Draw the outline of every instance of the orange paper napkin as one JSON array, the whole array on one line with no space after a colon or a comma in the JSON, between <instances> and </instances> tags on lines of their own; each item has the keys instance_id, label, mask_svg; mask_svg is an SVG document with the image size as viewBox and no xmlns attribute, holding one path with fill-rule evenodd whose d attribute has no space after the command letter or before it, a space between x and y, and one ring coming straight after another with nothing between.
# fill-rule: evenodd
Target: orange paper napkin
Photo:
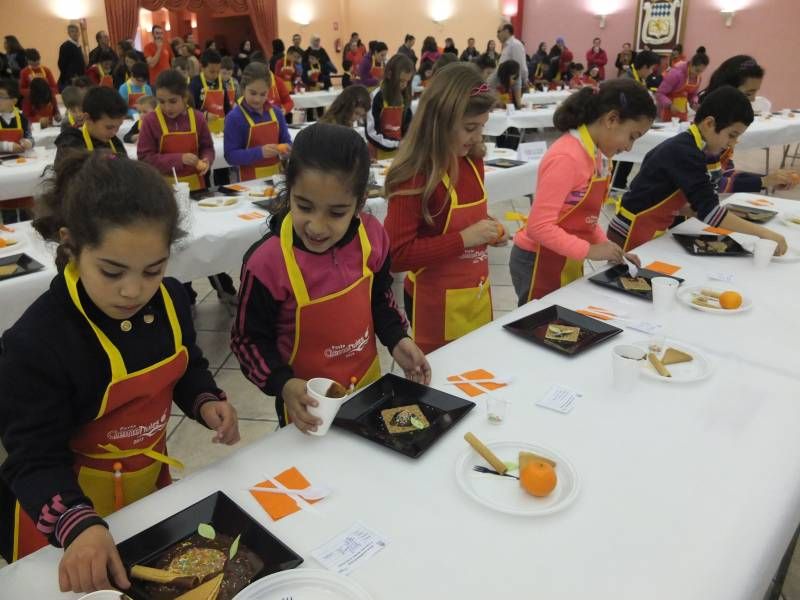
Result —
<instances>
[{"instance_id":1,"label":"orange paper napkin","mask_svg":"<svg viewBox=\"0 0 800 600\"><path fill-rule=\"evenodd\" d=\"M506 383L500 383L486 382L485 380L495 379L495 375L490 372L483 369L477 369L456 375L450 376L446 379L451 382L468 381L484 381L484 383L477 384L463 383L457 383L456 386L471 397L480 395L486 392L486 390L492 391L506 386Z\"/></svg>"},{"instance_id":2,"label":"orange paper napkin","mask_svg":"<svg viewBox=\"0 0 800 600\"><path fill-rule=\"evenodd\" d=\"M275 522L302 509L294 497L283 494L249 491ZM299 471L296 467L291 467L273 478L288 489L303 489L310 486L309 482ZM277 487L268 481L257 482L254 487L263 487L270 488ZM319 500L305 500L308 504L313 504Z\"/></svg>"},{"instance_id":3,"label":"orange paper napkin","mask_svg":"<svg viewBox=\"0 0 800 600\"><path fill-rule=\"evenodd\" d=\"M719 235L730 235L734 231L723 228L708 226L703 231Z\"/></svg>"},{"instance_id":4,"label":"orange paper napkin","mask_svg":"<svg viewBox=\"0 0 800 600\"><path fill-rule=\"evenodd\" d=\"M644 267L645 269L661 273L667 275L672 275L682 268L682 267L659 261L654 261Z\"/></svg>"},{"instance_id":5,"label":"orange paper napkin","mask_svg":"<svg viewBox=\"0 0 800 600\"><path fill-rule=\"evenodd\" d=\"M251 212L239 214L238 217L244 220L254 220L264 218L266 215L263 213L256 211Z\"/></svg>"}]
</instances>

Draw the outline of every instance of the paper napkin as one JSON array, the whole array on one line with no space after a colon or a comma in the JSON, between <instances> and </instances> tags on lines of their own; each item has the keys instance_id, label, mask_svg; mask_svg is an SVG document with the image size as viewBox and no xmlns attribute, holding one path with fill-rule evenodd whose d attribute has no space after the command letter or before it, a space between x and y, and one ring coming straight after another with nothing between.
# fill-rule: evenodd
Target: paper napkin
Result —
<instances>
[{"instance_id":1,"label":"paper napkin","mask_svg":"<svg viewBox=\"0 0 800 600\"><path fill-rule=\"evenodd\" d=\"M456 386L471 397L478 396L485 393L487 390L492 391L506 386L508 384L491 382L485 381L495 379L495 375L488 371L483 369L478 369L462 373L458 375L452 375L447 378L449 382L470 381L484 381L480 384L460 383L456 383Z\"/></svg>"},{"instance_id":2,"label":"paper napkin","mask_svg":"<svg viewBox=\"0 0 800 600\"><path fill-rule=\"evenodd\" d=\"M300 506L294 497L282 494L253 491L249 491L273 520L277 521L300 510ZM303 489L310 486L309 482L296 467L291 467L273 478L288 489ZM262 481L252 487L276 488L270 481ZM313 504L319 500L305 500L308 504Z\"/></svg>"}]
</instances>

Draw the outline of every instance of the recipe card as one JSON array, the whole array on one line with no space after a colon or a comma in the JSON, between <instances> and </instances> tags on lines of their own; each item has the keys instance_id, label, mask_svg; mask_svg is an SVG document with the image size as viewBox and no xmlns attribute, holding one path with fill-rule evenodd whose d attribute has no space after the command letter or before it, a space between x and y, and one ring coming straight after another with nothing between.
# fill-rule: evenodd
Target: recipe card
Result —
<instances>
[{"instance_id":1,"label":"recipe card","mask_svg":"<svg viewBox=\"0 0 800 600\"><path fill-rule=\"evenodd\" d=\"M312 556L325 568L342 575L348 575L361 563L365 561L387 546L388 541L358 521L352 527L335 537L312 552Z\"/></svg>"},{"instance_id":2,"label":"recipe card","mask_svg":"<svg viewBox=\"0 0 800 600\"><path fill-rule=\"evenodd\" d=\"M561 385L555 385L549 391L545 397L537 403L537 405L564 414L569 413L573 408L576 400L582 396L581 394Z\"/></svg>"}]
</instances>

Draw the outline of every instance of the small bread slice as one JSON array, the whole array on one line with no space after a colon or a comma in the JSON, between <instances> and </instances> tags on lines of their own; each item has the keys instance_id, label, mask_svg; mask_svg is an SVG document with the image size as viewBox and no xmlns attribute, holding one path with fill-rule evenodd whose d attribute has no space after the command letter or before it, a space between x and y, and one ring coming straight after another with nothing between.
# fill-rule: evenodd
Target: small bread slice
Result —
<instances>
[{"instance_id":1,"label":"small bread slice","mask_svg":"<svg viewBox=\"0 0 800 600\"><path fill-rule=\"evenodd\" d=\"M209 580L197 587L177 597L175 600L216 600L220 590L224 576L224 573L219 573L217 576Z\"/></svg>"},{"instance_id":2,"label":"small bread slice","mask_svg":"<svg viewBox=\"0 0 800 600\"><path fill-rule=\"evenodd\" d=\"M687 353L681 351L674 348L668 347L661 359L662 365L668 365L689 362L693 361L693 356Z\"/></svg>"},{"instance_id":3,"label":"small bread slice","mask_svg":"<svg viewBox=\"0 0 800 600\"><path fill-rule=\"evenodd\" d=\"M543 462L548 464L552 467L556 468L556 462L543 456L533 453L524 451L520 451L518 457L519 468L520 472L529 464L533 462Z\"/></svg>"}]
</instances>

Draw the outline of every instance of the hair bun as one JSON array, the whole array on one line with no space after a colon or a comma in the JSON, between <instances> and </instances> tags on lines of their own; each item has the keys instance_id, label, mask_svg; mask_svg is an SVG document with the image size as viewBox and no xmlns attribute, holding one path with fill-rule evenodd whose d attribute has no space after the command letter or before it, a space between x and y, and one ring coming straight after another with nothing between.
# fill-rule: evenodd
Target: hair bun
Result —
<instances>
[{"instance_id":1,"label":"hair bun","mask_svg":"<svg viewBox=\"0 0 800 600\"><path fill-rule=\"evenodd\" d=\"M706 48L705 46L701 46L697 48L696 53L699 54L705 54L707 53Z\"/></svg>"}]
</instances>

